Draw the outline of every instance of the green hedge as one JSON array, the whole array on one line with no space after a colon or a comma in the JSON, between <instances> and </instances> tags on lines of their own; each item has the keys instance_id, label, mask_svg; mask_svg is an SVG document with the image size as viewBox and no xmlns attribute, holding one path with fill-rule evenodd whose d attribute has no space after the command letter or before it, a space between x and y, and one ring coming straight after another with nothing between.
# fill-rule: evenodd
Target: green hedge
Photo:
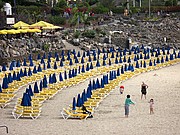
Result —
<instances>
[{"instance_id":1,"label":"green hedge","mask_svg":"<svg viewBox=\"0 0 180 135\"><path fill-rule=\"evenodd\" d=\"M97 14L107 13L109 10L109 9L101 5L99 5L97 6L92 8L92 11Z\"/></svg>"},{"instance_id":2,"label":"green hedge","mask_svg":"<svg viewBox=\"0 0 180 135\"><path fill-rule=\"evenodd\" d=\"M85 31L83 34L82 32L82 36L89 38L94 38L96 34L97 33L93 30L89 30Z\"/></svg>"},{"instance_id":3,"label":"green hedge","mask_svg":"<svg viewBox=\"0 0 180 135\"><path fill-rule=\"evenodd\" d=\"M64 17L56 16L50 16L46 19L48 19L50 23L57 25L62 25L66 24L66 19Z\"/></svg>"}]
</instances>

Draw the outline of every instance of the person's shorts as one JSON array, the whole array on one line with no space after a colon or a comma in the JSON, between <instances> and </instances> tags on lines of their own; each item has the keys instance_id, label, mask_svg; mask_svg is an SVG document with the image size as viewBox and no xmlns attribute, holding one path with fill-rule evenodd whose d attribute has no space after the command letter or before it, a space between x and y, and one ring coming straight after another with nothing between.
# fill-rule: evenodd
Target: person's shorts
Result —
<instances>
[{"instance_id":1,"label":"person's shorts","mask_svg":"<svg viewBox=\"0 0 180 135\"><path fill-rule=\"evenodd\" d=\"M142 92L143 95L146 95L148 93L146 92Z\"/></svg>"}]
</instances>

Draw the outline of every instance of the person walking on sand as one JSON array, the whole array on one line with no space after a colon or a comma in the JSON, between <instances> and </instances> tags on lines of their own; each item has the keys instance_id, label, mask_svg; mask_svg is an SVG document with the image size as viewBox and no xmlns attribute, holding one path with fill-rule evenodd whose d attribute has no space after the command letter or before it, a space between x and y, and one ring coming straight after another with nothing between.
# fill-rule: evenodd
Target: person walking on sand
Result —
<instances>
[{"instance_id":1,"label":"person walking on sand","mask_svg":"<svg viewBox=\"0 0 180 135\"><path fill-rule=\"evenodd\" d=\"M146 100L146 97L148 85L143 82L142 81L141 90L141 94L142 92L141 96L141 100L143 98L143 94Z\"/></svg>"},{"instance_id":2,"label":"person walking on sand","mask_svg":"<svg viewBox=\"0 0 180 135\"><path fill-rule=\"evenodd\" d=\"M125 117L128 118L129 112L129 108L130 104L136 105L135 104L135 103L131 101L130 96L131 95L127 95L127 97L125 101Z\"/></svg>"},{"instance_id":3,"label":"person walking on sand","mask_svg":"<svg viewBox=\"0 0 180 135\"><path fill-rule=\"evenodd\" d=\"M149 102L150 106L150 114L154 114L154 100L152 99L151 98Z\"/></svg>"}]
</instances>

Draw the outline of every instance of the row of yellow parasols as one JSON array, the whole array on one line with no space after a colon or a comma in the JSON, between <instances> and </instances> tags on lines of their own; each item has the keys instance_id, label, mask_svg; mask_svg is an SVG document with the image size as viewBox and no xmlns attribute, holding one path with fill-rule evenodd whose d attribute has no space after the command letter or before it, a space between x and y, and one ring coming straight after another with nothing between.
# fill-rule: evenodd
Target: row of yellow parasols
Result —
<instances>
[{"instance_id":1,"label":"row of yellow parasols","mask_svg":"<svg viewBox=\"0 0 180 135\"><path fill-rule=\"evenodd\" d=\"M13 29L9 30L0 30L0 34L2 35L3 34L12 34L27 33L32 33L41 32L40 28L41 29L57 29L62 27L56 26L55 26L52 24L42 21L38 22L34 24L30 25L21 21L18 22L12 26L18 30Z\"/></svg>"},{"instance_id":2,"label":"row of yellow parasols","mask_svg":"<svg viewBox=\"0 0 180 135\"><path fill-rule=\"evenodd\" d=\"M34 24L30 25L21 21L18 22L12 26L15 28L25 29L30 28L34 28L49 29L57 29L62 27L56 26L54 25L44 21L40 21Z\"/></svg>"}]
</instances>

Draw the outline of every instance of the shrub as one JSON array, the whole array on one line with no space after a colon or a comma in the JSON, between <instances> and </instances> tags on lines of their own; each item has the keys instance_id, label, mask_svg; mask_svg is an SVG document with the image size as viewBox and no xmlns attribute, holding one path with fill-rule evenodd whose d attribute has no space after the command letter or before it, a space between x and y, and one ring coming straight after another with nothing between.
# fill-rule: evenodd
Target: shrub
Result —
<instances>
[{"instance_id":1,"label":"shrub","mask_svg":"<svg viewBox=\"0 0 180 135\"><path fill-rule=\"evenodd\" d=\"M113 13L118 13L116 14L124 13L124 8L122 7L115 7L111 9Z\"/></svg>"},{"instance_id":2,"label":"shrub","mask_svg":"<svg viewBox=\"0 0 180 135\"><path fill-rule=\"evenodd\" d=\"M99 5L93 8L92 9L94 13L99 14L106 13L110 10L109 9L101 5Z\"/></svg>"},{"instance_id":3,"label":"shrub","mask_svg":"<svg viewBox=\"0 0 180 135\"><path fill-rule=\"evenodd\" d=\"M73 35L75 39L76 38L79 38L80 34L81 34L80 31L75 31Z\"/></svg>"},{"instance_id":4,"label":"shrub","mask_svg":"<svg viewBox=\"0 0 180 135\"><path fill-rule=\"evenodd\" d=\"M58 16L49 16L48 19L50 22L51 23L57 25L64 25L66 23L66 19L62 17Z\"/></svg>"},{"instance_id":5,"label":"shrub","mask_svg":"<svg viewBox=\"0 0 180 135\"><path fill-rule=\"evenodd\" d=\"M63 8L55 7L51 9L51 13L53 16L57 16L58 15L63 14L64 10Z\"/></svg>"},{"instance_id":6,"label":"shrub","mask_svg":"<svg viewBox=\"0 0 180 135\"><path fill-rule=\"evenodd\" d=\"M88 38L94 38L96 34L97 33L93 30L89 30L85 31L82 35Z\"/></svg>"}]
</instances>

